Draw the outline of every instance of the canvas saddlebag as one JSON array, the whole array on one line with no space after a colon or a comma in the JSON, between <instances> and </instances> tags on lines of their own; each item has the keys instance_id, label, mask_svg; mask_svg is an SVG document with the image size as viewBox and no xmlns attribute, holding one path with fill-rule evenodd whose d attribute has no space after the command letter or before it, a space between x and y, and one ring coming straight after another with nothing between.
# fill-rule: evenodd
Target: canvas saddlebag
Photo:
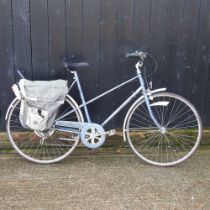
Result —
<instances>
[{"instance_id":1,"label":"canvas saddlebag","mask_svg":"<svg viewBox=\"0 0 210 210\"><path fill-rule=\"evenodd\" d=\"M63 80L45 81L32 81L24 79L21 79L18 84L20 89L21 101L20 113L19 118L22 126L28 129L43 131L51 128L56 117L60 106L64 103L65 98L68 93L68 88L67 81Z\"/></svg>"}]
</instances>

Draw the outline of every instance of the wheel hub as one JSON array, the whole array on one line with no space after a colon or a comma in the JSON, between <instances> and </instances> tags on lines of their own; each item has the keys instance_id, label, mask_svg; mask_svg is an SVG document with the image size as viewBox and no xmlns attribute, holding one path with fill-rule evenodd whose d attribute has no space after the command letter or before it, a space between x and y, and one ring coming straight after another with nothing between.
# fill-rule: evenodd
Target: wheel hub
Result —
<instances>
[{"instance_id":1,"label":"wheel hub","mask_svg":"<svg viewBox=\"0 0 210 210\"><path fill-rule=\"evenodd\" d=\"M34 130L34 133L41 138L40 143L43 144L46 139L53 135L55 130L51 128L50 130L44 131Z\"/></svg>"},{"instance_id":2,"label":"wheel hub","mask_svg":"<svg viewBox=\"0 0 210 210\"><path fill-rule=\"evenodd\" d=\"M160 130L161 133L164 134L165 134L167 130L166 129L165 127L161 127Z\"/></svg>"}]
</instances>

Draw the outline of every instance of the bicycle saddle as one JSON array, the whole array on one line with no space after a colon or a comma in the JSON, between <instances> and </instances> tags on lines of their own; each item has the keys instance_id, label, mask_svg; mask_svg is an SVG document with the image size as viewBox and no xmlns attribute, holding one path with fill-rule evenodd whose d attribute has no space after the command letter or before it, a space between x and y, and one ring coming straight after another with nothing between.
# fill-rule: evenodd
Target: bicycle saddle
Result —
<instances>
[{"instance_id":1,"label":"bicycle saddle","mask_svg":"<svg viewBox=\"0 0 210 210\"><path fill-rule=\"evenodd\" d=\"M77 70L81 68L87 67L90 65L86 62L77 62L77 63L69 61L62 61L62 66L67 69L72 70Z\"/></svg>"}]
</instances>

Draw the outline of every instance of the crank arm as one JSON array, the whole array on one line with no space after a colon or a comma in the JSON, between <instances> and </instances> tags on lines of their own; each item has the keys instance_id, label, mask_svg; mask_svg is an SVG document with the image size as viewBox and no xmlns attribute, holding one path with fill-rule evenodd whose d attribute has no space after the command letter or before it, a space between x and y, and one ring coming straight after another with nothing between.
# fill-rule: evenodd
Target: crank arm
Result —
<instances>
[{"instance_id":1,"label":"crank arm","mask_svg":"<svg viewBox=\"0 0 210 210\"><path fill-rule=\"evenodd\" d=\"M111 130L103 133L101 134L111 136L115 135L116 131L117 130L113 129Z\"/></svg>"}]
</instances>

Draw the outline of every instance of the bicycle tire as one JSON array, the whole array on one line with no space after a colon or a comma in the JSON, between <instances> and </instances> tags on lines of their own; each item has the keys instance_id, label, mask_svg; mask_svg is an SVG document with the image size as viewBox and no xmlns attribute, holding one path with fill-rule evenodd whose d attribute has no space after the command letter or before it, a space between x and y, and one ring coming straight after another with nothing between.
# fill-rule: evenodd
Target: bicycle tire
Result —
<instances>
[{"instance_id":1,"label":"bicycle tire","mask_svg":"<svg viewBox=\"0 0 210 210\"><path fill-rule=\"evenodd\" d=\"M22 102L18 99L14 100L10 110L9 109L6 125L7 132L9 141L13 147L17 152L20 155L24 158L35 163L44 164L56 163L62 160L72 153L74 149L75 149L79 142L79 135L76 136L70 133L60 132L56 130L52 130L49 136L41 146L41 143L39 133L35 131L23 128L19 120L20 102ZM65 112L65 113L69 110L78 108L78 106L74 100L68 95L65 100L65 102L60 109L60 115ZM72 113L70 116L66 116L63 120L69 120L83 122L84 120L83 116L79 108L74 113L75 115L74 117Z\"/></svg>"},{"instance_id":2,"label":"bicycle tire","mask_svg":"<svg viewBox=\"0 0 210 210\"><path fill-rule=\"evenodd\" d=\"M134 153L140 158L150 164L158 166L171 166L176 165L184 161L193 154L199 145L202 134L202 124L201 119L196 109L191 102L180 96L172 93L163 92L161 93L157 93L153 95L153 103L160 101L169 101L168 106L157 106L151 107L156 118L163 128L165 127L166 131L160 130L151 119L148 112L144 98L138 99L129 110L125 119L124 128L124 135Z\"/></svg>"}]
</instances>

